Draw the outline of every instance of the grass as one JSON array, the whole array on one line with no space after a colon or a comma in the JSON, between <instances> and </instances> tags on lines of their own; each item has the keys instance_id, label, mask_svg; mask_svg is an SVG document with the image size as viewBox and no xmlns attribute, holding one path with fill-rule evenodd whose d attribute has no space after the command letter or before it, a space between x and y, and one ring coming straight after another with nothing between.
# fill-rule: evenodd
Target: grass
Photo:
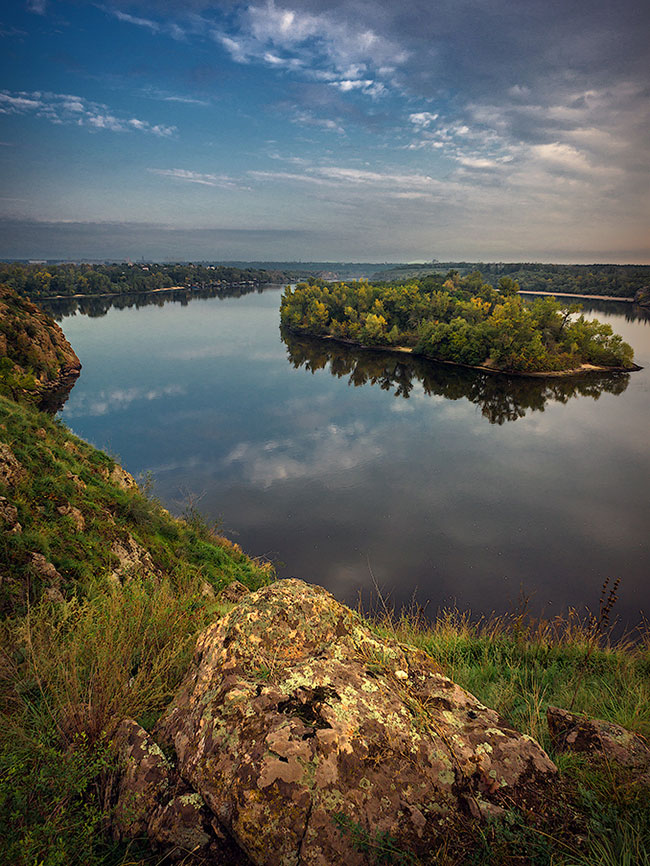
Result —
<instances>
[{"instance_id":1,"label":"grass","mask_svg":"<svg viewBox=\"0 0 650 866\"><path fill-rule=\"evenodd\" d=\"M236 578L253 590L274 579L271 566L251 559L204 523L196 507L189 510L185 520L175 520L147 492L120 488L111 477L115 461L75 437L54 419L0 397L0 440L8 444L26 472L18 484L0 490L17 507L22 533L0 532L1 587L0 668L0 861L21 866L60 866L75 863L102 866L163 863L164 858L147 849L115 844L106 832L110 817L110 791L115 769L110 737L123 717L132 717L150 731L179 684L199 631L229 609L215 598L220 589ZM470 845L441 848L429 861L440 866L534 864L538 866L650 866L650 812L647 792L620 772L577 756L554 754L545 723L546 707L552 703L617 723L650 737L650 637L647 627L635 641L610 642L601 619L581 620L572 612L566 619L535 623L522 613L474 622L460 611L445 611L432 623L416 611L395 617L386 612L368 619L376 633L425 650L448 676L493 708L513 727L538 739L558 764L564 782L566 821L542 831L513 814L475 829ZM360 828L341 815L339 827L373 863L416 862L390 839ZM109 577L115 565L111 543L129 536L150 553L155 573L141 571L118 584ZM32 553L41 553L59 571L62 600L52 604L45 596L46 581L29 565ZM59 510L72 506L83 516L85 531L78 532L74 517ZM381 670L384 660L380 654L368 661ZM269 679L272 669L261 665L260 680Z\"/></svg>"}]
</instances>

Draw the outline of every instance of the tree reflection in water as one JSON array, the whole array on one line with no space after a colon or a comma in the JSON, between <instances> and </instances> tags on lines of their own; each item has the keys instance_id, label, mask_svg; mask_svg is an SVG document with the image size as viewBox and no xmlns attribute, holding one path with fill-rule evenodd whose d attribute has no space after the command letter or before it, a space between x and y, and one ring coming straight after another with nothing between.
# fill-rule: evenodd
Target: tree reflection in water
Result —
<instances>
[{"instance_id":1,"label":"tree reflection in water","mask_svg":"<svg viewBox=\"0 0 650 866\"><path fill-rule=\"evenodd\" d=\"M393 354L379 350L357 348L332 341L304 337L282 330L282 337L287 347L289 361L296 368L304 367L313 372L329 367L330 374L338 378L349 377L349 383L357 387L369 384L393 393L397 397L408 399L416 383L420 383L425 394L429 396L441 396L451 400L466 399L480 407L482 415L492 424L502 424L522 418L532 411L543 411L548 402L567 403L571 398L585 396L598 399L601 393L622 394L629 385L629 373L593 374L563 378L533 378L492 374L476 370L434 362L413 356Z\"/></svg>"}]
</instances>

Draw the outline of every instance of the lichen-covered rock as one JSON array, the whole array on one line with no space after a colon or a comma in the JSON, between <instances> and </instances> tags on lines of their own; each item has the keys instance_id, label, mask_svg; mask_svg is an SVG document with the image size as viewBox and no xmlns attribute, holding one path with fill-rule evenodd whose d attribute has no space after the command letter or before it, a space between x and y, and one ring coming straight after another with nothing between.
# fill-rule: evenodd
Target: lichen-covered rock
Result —
<instances>
[{"instance_id":1,"label":"lichen-covered rock","mask_svg":"<svg viewBox=\"0 0 650 866\"><path fill-rule=\"evenodd\" d=\"M118 564L112 571L109 576L112 581L119 583L135 575L155 575L156 571L153 561L148 551L139 544L131 535L127 534L124 538L116 539L111 546L111 553L118 559Z\"/></svg>"},{"instance_id":2,"label":"lichen-covered rock","mask_svg":"<svg viewBox=\"0 0 650 866\"><path fill-rule=\"evenodd\" d=\"M117 803L113 815L113 832L116 839L133 838L145 835L151 818L161 803L169 798L170 781L172 769L169 762L151 736L133 720L127 718L121 722L114 739L122 774L120 780Z\"/></svg>"},{"instance_id":3,"label":"lichen-covered rock","mask_svg":"<svg viewBox=\"0 0 650 866\"><path fill-rule=\"evenodd\" d=\"M550 705L547 709L547 720L554 747L561 751L565 750L592 754L604 758L609 764L613 763L633 771L635 777L642 783L650 785L650 746L645 738L619 725L601 720L593 719Z\"/></svg>"},{"instance_id":4,"label":"lichen-covered rock","mask_svg":"<svg viewBox=\"0 0 650 866\"><path fill-rule=\"evenodd\" d=\"M356 615L321 588L288 579L244 597L230 613L200 636L192 665L172 705L157 725L156 736L176 747L179 771L255 864L270 866L326 866L336 863L359 866L366 861L351 833L341 832L341 824L353 825L371 838L387 833L399 847L424 857L460 821L527 805L529 793L537 795L555 778L556 768L536 742L504 726L498 715L440 673L427 654L373 636Z\"/></svg>"},{"instance_id":5,"label":"lichen-covered rock","mask_svg":"<svg viewBox=\"0 0 650 866\"><path fill-rule=\"evenodd\" d=\"M0 442L0 483L5 485L11 488L21 481L25 476L25 472L22 466L13 453L11 449L6 443Z\"/></svg>"},{"instance_id":6,"label":"lichen-covered rock","mask_svg":"<svg viewBox=\"0 0 650 866\"><path fill-rule=\"evenodd\" d=\"M116 841L147 837L155 846L166 851L166 857L191 862L187 855L196 854L201 862L232 866L246 866L249 862L245 856L240 856L232 842L211 817L200 795L190 789L178 776L173 766L148 732L131 719L124 719L116 731L113 742L116 749L120 771L116 802L112 815L112 832Z\"/></svg>"}]
</instances>

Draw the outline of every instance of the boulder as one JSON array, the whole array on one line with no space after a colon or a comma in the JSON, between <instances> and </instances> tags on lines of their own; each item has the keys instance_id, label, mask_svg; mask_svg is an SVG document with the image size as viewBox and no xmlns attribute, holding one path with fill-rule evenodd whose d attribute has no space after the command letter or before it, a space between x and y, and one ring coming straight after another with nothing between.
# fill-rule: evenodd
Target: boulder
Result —
<instances>
[{"instance_id":1,"label":"boulder","mask_svg":"<svg viewBox=\"0 0 650 866\"><path fill-rule=\"evenodd\" d=\"M445 677L427 654L374 636L357 614L336 602L326 590L295 580L284 580L245 596L227 616L201 633L192 664L171 706L158 723L153 735L176 750L178 773L202 799L213 818L231 835L253 863L266 866L328 866L335 863L360 866L368 861L358 843L389 837L398 848L424 857L467 820L500 814L504 808L532 810L545 791L553 792L557 769L537 743L507 727L497 714Z\"/></svg>"},{"instance_id":2,"label":"boulder","mask_svg":"<svg viewBox=\"0 0 650 866\"><path fill-rule=\"evenodd\" d=\"M53 564L46 559L41 553L33 552L30 557L30 565L34 574L44 581L49 581L52 585L57 586L61 583L62 577Z\"/></svg>"},{"instance_id":3,"label":"boulder","mask_svg":"<svg viewBox=\"0 0 650 866\"><path fill-rule=\"evenodd\" d=\"M547 720L554 747L559 751L571 751L590 754L600 757L608 763L630 770L639 782L650 786L650 747L644 737L614 723L591 718L550 705L547 709Z\"/></svg>"}]
</instances>

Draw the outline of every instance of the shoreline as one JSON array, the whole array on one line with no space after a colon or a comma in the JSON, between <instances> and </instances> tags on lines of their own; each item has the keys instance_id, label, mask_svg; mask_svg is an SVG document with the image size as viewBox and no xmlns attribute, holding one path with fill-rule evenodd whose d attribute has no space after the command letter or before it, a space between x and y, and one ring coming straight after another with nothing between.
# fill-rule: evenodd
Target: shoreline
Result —
<instances>
[{"instance_id":1,"label":"shoreline","mask_svg":"<svg viewBox=\"0 0 650 866\"><path fill-rule=\"evenodd\" d=\"M612 373L629 373L639 371L644 368L636 364L629 368L619 367L605 367L586 363L577 368L572 368L568 370L548 371L514 371L504 370L484 365L472 365L440 359L424 354L414 353L413 348L401 346L368 346L361 343L327 334L323 335L317 335L306 332L289 329L294 334L320 340L331 340L338 343L367 351L387 352L397 354L406 354L436 363L466 368L499 375L532 378L563 378L595 373L607 374Z\"/></svg>"},{"instance_id":2,"label":"shoreline","mask_svg":"<svg viewBox=\"0 0 650 866\"><path fill-rule=\"evenodd\" d=\"M555 292L538 290L519 290L518 294L523 295L537 295L567 298L580 298L593 300L616 301L631 303L635 303L634 297L622 297L601 295L585 294L580 294L564 292Z\"/></svg>"},{"instance_id":3,"label":"shoreline","mask_svg":"<svg viewBox=\"0 0 650 866\"><path fill-rule=\"evenodd\" d=\"M119 292L93 293L77 293L70 295L41 296L37 298L28 298L34 302L41 300L93 299L94 298L119 297L131 295L148 294L177 291L195 291L194 287L186 286L174 286L172 287L164 287L153 289L135 289L131 291ZM250 283L232 283L217 287L220 288L241 287ZM252 286L268 285L265 283L252 283Z\"/></svg>"}]
</instances>

